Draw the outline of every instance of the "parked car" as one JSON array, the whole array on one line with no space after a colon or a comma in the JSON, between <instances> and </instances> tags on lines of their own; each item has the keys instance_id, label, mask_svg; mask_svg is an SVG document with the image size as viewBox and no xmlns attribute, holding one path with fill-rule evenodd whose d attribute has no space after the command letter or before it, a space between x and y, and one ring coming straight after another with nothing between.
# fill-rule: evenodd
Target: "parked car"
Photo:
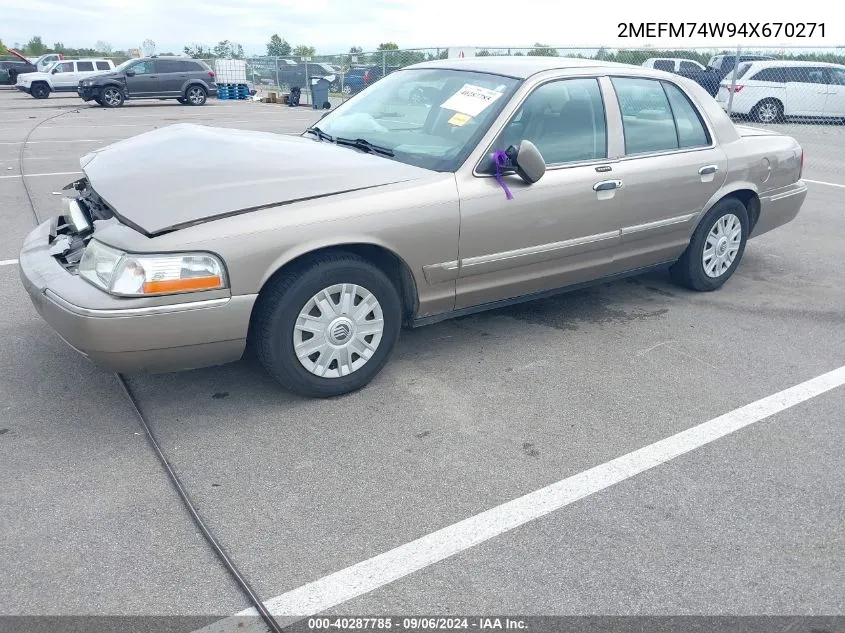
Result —
<instances>
[{"instance_id":1,"label":"parked car","mask_svg":"<svg viewBox=\"0 0 845 633\"><path fill-rule=\"evenodd\" d=\"M309 396L333 396L363 387L384 367L403 325L417 326L668 266L675 281L695 291L716 291L736 272L748 240L793 220L808 193L802 177L803 150L793 138L770 131L736 126L703 88L679 76L634 66L575 59L521 56L429 61L399 70L330 112L300 136L182 124L164 127L96 150L80 159L84 176L70 187L63 215L44 222L27 236L18 259L22 281L39 313L69 344L103 367L119 371L184 369L238 360L249 345L268 372L290 390ZM395 102L418 86L440 87L433 107L398 107Z\"/></svg>"},{"instance_id":2,"label":"parked car","mask_svg":"<svg viewBox=\"0 0 845 633\"><path fill-rule=\"evenodd\" d=\"M122 106L126 99L175 99L181 103L197 106L204 105L209 96L216 96L217 90L214 71L204 61L180 57L165 57L154 56L127 60L109 73L104 73L78 82L77 92L84 101L94 101L103 106L113 108Z\"/></svg>"},{"instance_id":3,"label":"parked car","mask_svg":"<svg viewBox=\"0 0 845 633\"><path fill-rule=\"evenodd\" d=\"M1 66L0 67L0 85L5 85L8 83L9 79L9 73L7 69Z\"/></svg>"},{"instance_id":4,"label":"parked car","mask_svg":"<svg viewBox=\"0 0 845 633\"><path fill-rule=\"evenodd\" d=\"M47 98L53 92L76 92L79 81L115 69L112 60L102 59L84 59L82 60L64 61L56 62L44 72L36 72L19 75L16 86L19 90L39 99Z\"/></svg>"},{"instance_id":5,"label":"parked car","mask_svg":"<svg viewBox=\"0 0 845 633\"><path fill-rule=\"evenodd\" d=\"M747 117L759 123L775 123L786 117L811 117L845 119L845 65L817 62L787 61L759 61L742 63L737 71L737 78L732 103L730 97L733 83L732 77L724 78L716 97L717 101L726 111L730 102L732 114Z\"/></svg>"},{"instance_id":6,"label":"parked car","mask_svg":"<svg viewBox=\"0 0 845 633\"><path fill-rule=\"evenodd\" d=\"M687 72L699 72L705 70L705 66L694 60L679 58L648 58L642 65L643 67L652 68L669 72L678 73L682 71Z\"/></svg>"},{"instance_id":7,"label":"parked car","mask_svg":"<svg viewBox=\"0 0 845 633\"><path fill-rule=\"evenodd\" d=\"M314 62L300 62L293 60L283 59L279 60L277 78L280 86L285 86L289 88L298 87L302 90L310 89L310 80L314 78L325 78L332 82L334 82L339 70L328 63Z\"/></svg>"},{"instance_id":8,"label":"parked car","mask_svg":"<svg viewBox=\"0 0 845 633\"><path fill-rule=\"evenodd\" d=\"M343 74L342 85L335 88L346 95L357 94L380 79L400 68L397 66L389 66L373 65L371 66L366 66L352 67Z\"/></svg>"},{"instance_id":9,"label":"parked car","mask_svg":"<svg viewBox=\"0 0 845 633\"><path fill-rule=\"evenodd\" d=\"M737 55L718 55L711 58L706 69L702 71L679 71L678 74L691 79L703 87L711 96L715 97L718 91L722 80L730 74L731 74L737 62ZM773 57L758 55L739 55L739 62L752 61L773 60Z\"/></svg>"},{"instance_id":10,"label":"parked car","mask_svg":"<svg viewBox=\"0 0 845 633\"><path fill-rule=\"evenodd\" d=\"M5 85L15 85L17 81L18 76L23 74L37 72L36 66L28 62L18 61L4 60L0 62L0 70L5 71L6 80L0 80L0 84Z\"/></svg>"}]
</instances>

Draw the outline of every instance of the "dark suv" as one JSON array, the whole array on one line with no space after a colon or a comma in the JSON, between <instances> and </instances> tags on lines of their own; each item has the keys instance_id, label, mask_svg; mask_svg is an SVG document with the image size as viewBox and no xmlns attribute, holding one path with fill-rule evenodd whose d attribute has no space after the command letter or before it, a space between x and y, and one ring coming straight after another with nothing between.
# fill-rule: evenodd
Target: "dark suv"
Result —
<instances>
[{"instance_id":1,"label":"dark suv","mask_svg":"<svg viewBox=\"0 0 845 633\"><path fill-rule=\"evenodd\" d=\"M37 67L33 64L21 61L0 60L0 69L7 71L3 74L5 81L0 82L9 85L15 85L18 75L33 72L37 72Z\"/></svg>"},{"instance_id":2,"label":"dark suv","mask_svg":"<svg viewBox=\"0 0 845 633\"><path fill-rule=\"evenodd\" d=\"M131 59L116 67L113 72L101 74L80 81L76 91L84 101L94 100L100 105L113 108L121 106L126 99L137 99L152 98L165 99L172 98L191 105L204 105L209 96L216 96L217 90L214 71L203 61L187 58L154 56L145 58Z\"/></svg>"}]
</instances>

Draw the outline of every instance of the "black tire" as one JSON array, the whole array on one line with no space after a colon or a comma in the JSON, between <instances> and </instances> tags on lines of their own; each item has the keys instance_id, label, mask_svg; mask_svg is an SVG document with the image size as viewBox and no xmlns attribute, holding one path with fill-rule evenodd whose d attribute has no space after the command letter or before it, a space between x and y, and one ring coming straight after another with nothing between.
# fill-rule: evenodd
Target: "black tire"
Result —
<instances>
[{"instance_id":1,"label":"black tire","mask_svg":"<svg viewBox=\"0 0 845 633\"><path fill-rule=\"evenodd\" d=\"M178 97L177 100L180 104L186 104L188 100L183 97Z\"/></svg>"},{"instance_id":2,"label":"black tire","mask_svg":"<svg viewBox=\"0 0 845 633\"><path fill-rule=\"evenodd\" d=\"M783 105L779 100L770 98L761 101L755 105L751 112L753 120L759 123L776 123L782 121L784 113Z\"/></svg>"},{"instance_id":3,"label":"black tire","mask_svg":"<svg viewBox=\"0 0 845 633\"><path fill-rule=\"evenodd\" d=\"M193 106L201 106L206 104L208 93L201 85L191 85L186 89L185 98L187 103Z\"/></svg>"},{"instance_id":4,"label":"black tire","mask_svg":"<svg viewBox=\"0 0 845 633\"><path fill-rule=\"evenodd\" d=\"M748 212L744 204L738 199L730 197L720 201L707 212L698 225L687 248L681 257L670 269L670 275L675 282L692 290L705 292L718 289L733 275L741 260L747 241L749 230ZM734 215L739 221L741 231L739 245L733 260L727 269L716 276L709 276L705 269L705 251L710 234L720 220ZM718 252L720 247L717 240L715 248ZM725 248L730 250L729 242Z\"/></svg>"},{"instance_id":5,"label":"black tire","mask_svg":"<svg viewBox=\"0 0 845 633\"><path fill-rule=\"evenodd\" d=\"M274 279L262 290L255 308L250 338L257 358L270 375L287 389L301 396L323 398L336 396L355 391L365 386L382 368L388 360L401 329L402 309L400 297L396 287L384 272L358 255L340 253L321 256L309 264L296 267ZM294 346L295 325L301 311L318 292L337 284L354 284L372 293L380 305L384 324L381 337L372 355L364 364L347 375L329 378L318 376L306 369L297 357ZM339 367L333 359L327 368L339 371ZM313 362L324 358L320 354Z\"/></svg>"},{"instance_id":6,"label":"black tire","mask_svg":"<svg viewBox=\"0 0 845 633\"><path fill-rule=\"evenodd\" d=\"M122 90L116 86L107 86L102 89L100 99L104 107L111 108L116 108L121 107L124 103L125 98Z\"/></svg>"},{"instance_id":7,"label":"black tire","mask_svg":"<svg viewBox=\"0 0 845 633\"><path fill-rule=\"evenodd\" d=\"M33 98L40 99L45 99L49 97L50 93L50 88L48 84L44 82L40 82L33 83L30 89L30 93Z\"/></svg>"}]
</instances>

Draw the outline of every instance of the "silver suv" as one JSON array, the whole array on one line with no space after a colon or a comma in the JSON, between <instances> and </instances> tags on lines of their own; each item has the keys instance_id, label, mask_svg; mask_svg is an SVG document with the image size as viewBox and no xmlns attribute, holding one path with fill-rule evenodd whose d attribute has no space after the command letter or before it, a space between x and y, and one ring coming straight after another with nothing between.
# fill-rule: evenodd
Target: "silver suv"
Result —
<instances>
[{"instance_id":1,"label":"silver suv","mask_svg":"<svg viewBox=\"0 0 845 633\"><path fill-rule=\"evenodd\" d=\"M217 90L214 71L204 61L178 57L154 57L131 59L116 67L114 71L79 81L77 92L84 101L95 101L102 106L114 108L119 107L128 99L146 99L150 98L165 99L172 98L191 105L204 105L209 96L216 96Z\"/></svg>"}]
</instances>

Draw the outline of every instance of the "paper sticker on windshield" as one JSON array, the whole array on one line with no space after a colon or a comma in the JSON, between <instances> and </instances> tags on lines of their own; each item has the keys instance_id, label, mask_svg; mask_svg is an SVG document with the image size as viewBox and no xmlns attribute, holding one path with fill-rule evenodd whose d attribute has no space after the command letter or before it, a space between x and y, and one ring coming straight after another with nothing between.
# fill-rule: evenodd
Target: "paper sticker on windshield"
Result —
<instances>
[{"instance_id":1,"label":"paper sticker on windshield","mask_svg":"<svg viewBox=\"0 0 845 633\"><path fill-rule=\"evenodd\" d=\"M465 84L462 88L443 103L440 107L446 109L452 110L473 117L477 116L499 98L503 95L499 92L470 84Z\"/></svg>"},{"instance_id":2,"label":"paper sticker on windshield","mask_svg":"<svg viewBox=\"0 0 845 633\"><path fill-rule=\"evenodd\" d=\"M454 126L463 126L473 118L471 116L458 112L456 112L448 121L448 123Z\"/></svg>"}]
</instances>

